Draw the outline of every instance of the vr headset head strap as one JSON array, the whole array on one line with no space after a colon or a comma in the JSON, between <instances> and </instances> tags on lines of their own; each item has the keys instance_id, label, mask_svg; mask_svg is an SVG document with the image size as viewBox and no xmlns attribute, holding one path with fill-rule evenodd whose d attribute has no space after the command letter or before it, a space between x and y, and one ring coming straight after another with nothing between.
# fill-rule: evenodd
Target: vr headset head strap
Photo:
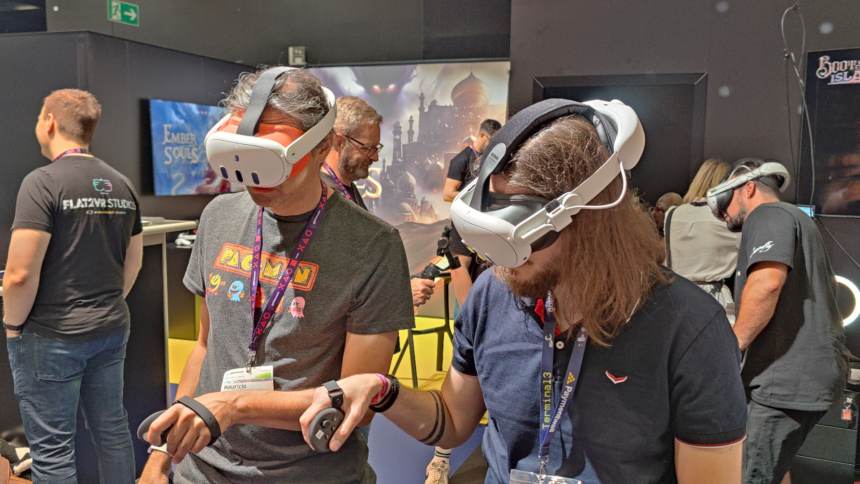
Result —
<instances>
[{"instance_id":1,"label":"vr headset head strap","mask_svg":"<svg viewBox=\"0 0 860 484\"><path fill-rule=\"evenodd\" d=\"M576 114L586 117L596 128L601 140L612 154L613 150L612 139L616 136L617 130L604 116L586 104L560 99L549 99L525 108L510 119L495 135L482 155L476 191L470 202L471 207L480 211L486 211L490 203L489 196L489 176L501 173L510 162L513 154L519 149L520 145L551 121L569 115Z\"/></svg>"},{"instance_id":2,"label":"vr headset head strap","mask_svg":"<svg viewBox=\"0 0 860 484\"><path fill-rule=\"evenodd\" d=\"M252 91L248 105L241 121L237 129L237 134L247 136L254 136L258 131L261 117L278 78L285 73L296 68L280 66L272 68L265 71L259 76Z\"/></svg>"}]
</instances>

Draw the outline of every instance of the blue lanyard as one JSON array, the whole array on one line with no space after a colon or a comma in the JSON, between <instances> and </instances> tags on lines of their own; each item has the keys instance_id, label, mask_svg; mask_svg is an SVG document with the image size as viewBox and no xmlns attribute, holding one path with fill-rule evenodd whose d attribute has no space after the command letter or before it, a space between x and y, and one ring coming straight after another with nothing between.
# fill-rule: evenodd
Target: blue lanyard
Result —
<instances>
[{"instance_id":1,"label":"blue lanyard","mask_svg":"<svg viewBox=\"0 0 860 484\"><path fill-rule=\"evenodd\" d=\"M327 186L321 182L322 193L318 204L300 238L299 242L276 287L255 324L249 349L249 358L247 368L251 367L254 361L258 341L275 314L276 308L281 301L288 287L292 282L306 250L318 229L327 201ZM262 230L263 210L260 206L258 213L256 235L252 261L250 297L252 320L254 318L262 255Z\"/></svg>"},{"instance_id":2,"label":"blue lanyard","mask_svg":"<svg viewBox=\"0 0 860 484\"><path fill-rule=\"evenodd\" d=\"M541 464L541 474L545 474L545 465L548 460L550 443L560 426L562 418L570 404L579 378L587 341L587 335L583 325L579 329L565 375L565 381L558 405L555 411L551 413L553 388L552 382L554 351L554 336L556 325L554 312L550 309L552 305L552 298L548 296L545 314L545 321L543 331L543 338L541 370L541 407L542 415L540 433L540 441L539 460Z\"/></svg>"}]
</instances>

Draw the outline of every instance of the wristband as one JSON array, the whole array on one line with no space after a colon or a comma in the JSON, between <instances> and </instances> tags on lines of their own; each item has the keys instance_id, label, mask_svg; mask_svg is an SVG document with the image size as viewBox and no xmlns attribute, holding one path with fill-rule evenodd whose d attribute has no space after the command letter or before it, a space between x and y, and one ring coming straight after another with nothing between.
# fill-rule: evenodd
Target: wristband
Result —
<instances>
[{"instance_id":1,"label":"wristband","mask_svg":"<svg viewBox=\"0 0 860 484\"><path fill-rule=\"evenodd\" d=\"M399 393L399 382L396 377L389 375L385 375L390 384L390 389L388 393L379 404L370 406L370 410L371 410L377 413L381 413L389 409L395 402Z\"/></svg>"},{"instance_id":2,"label":"wristband","mask_svg":"<svg viewBox=\"0 0 860 484\"><path fill-rule=\"evenodd\" d=\"M380 403L384 398L387 394L389 387L389 382L387 378L382 374L376 373L375 375L380 378L382 384L382 388L380 392L371 400L370 405L376 405Z\"/></svg>"}]
</instances>

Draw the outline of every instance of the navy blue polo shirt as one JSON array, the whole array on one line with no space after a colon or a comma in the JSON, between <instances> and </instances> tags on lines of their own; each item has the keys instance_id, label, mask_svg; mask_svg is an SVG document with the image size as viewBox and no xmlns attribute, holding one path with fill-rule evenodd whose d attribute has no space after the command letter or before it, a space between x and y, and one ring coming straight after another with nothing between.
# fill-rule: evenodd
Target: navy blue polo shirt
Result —
<instances>
[{"instance_id":1,"label":"navy blue polo shirt","mask_svg":"<svg viewBox=\"0 0 860 484\"><path fill-rule=\"evenodd\" d=\"M739 372L740 355L736 338L720 304L690 281L674 274L674 283L656 285L649 297L607 349L591 343L586 350L580 377L573 401L550 448L549 473L579 479L586 484L675 483L674 440L697 446L722 446L739 442L746 436L746 400ZM489 414L489 423L483 439L483 452L490 466L485 483L508 483L511 469L538 472L542 320L533 303L517 297L489 270L476 281L455 323L453 366L458 372L478 377ZM555 407L572 346L560 337L554 354Z\"/></svg>"}]
</instances>

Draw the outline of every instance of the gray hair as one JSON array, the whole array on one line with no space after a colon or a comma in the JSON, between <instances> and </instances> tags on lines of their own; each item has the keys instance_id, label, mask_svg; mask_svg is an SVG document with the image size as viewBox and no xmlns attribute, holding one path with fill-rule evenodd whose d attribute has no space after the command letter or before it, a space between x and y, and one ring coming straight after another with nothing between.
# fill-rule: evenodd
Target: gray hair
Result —
<instances>
[{"instance_id":1,"label":"gray hair","mask_svg":"<svg viewBox=\"0 0 860 484\"><path fill-rule=\"evenodd\" d=\"M339 134L347 136L351 136L357 131L366 123L370 124L381 125L383 118L376 110L363 100L354 96L344 96L337 99L337 117L334 127L335 131Z\"/></svg>"},{"instance_id":2,"label":"gray hair","mask_svg":"<svg viewBox=\"0 0 860 484\"><path fill-rule=\"evenodd\" d=\"M329 111L328 101L321 82L318 78L307 71L299 69L295 69L286 72L276 80L274 88L267 101L267 111L273 111L287 119L284 124L289 124L306 131L318 123ZM247 108L255 85L260 75L269 68L262 65L257 72L253 73L248 72L241 74L236 84L223 102L224 106L234 115L241 115ZM263 119L268 115L264 110ZM319 144L325 143L328 137Z\"/></svg>"}]
</instances>

